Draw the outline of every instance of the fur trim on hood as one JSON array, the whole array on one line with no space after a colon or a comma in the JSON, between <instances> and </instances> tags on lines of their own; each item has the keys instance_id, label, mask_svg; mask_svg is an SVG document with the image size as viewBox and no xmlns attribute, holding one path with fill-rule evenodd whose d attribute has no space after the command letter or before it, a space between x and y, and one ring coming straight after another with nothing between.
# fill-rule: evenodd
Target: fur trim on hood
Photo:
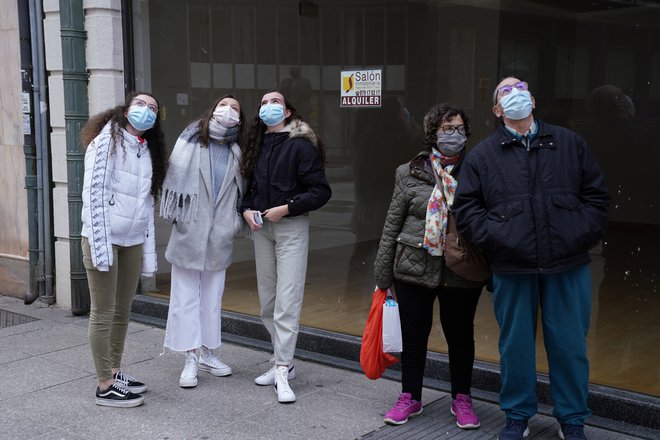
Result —
<instances>
[{"instance_id":1,"label":"fur trim on hood","mask_svg":"<svg viewBox=\"0 0 660 440\"><path fill-rule=\"evenodd\" d=\"M282 131L286 131L290 132L289 137L291 138L302 137L308 140L316 147L318 147L318 142L316 132L305 122L299 119L294 119L287 125L285 127Z\"/></svg>"}]
</instances>

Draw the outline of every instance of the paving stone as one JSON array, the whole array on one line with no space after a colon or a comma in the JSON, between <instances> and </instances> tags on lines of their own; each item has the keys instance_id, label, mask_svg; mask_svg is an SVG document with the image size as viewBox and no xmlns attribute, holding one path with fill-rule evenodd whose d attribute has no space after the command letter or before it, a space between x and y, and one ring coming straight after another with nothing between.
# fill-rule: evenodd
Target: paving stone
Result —
<instances>
[{"instance_id":1,"label":"paving stone","mask_svg":"<svg viewBox=\"0 0 660 440\"><path fill-rule=\"evenodd\" d=\"M178 387L178 378L184 363L182 355L163 350L164 329L133 323L129 326L122 368L147 383L144 406L129 409L101 407L94 404L94 391L97 384L87 336L87 318L75 317L54 307L36 307L0 297L0 308L41 319L0 330L0 438L53 440L104 439L278 439L282 438L323 440L328 439L495 439L504 421L504 416L490 394L477 392L481 399L473 400L483 425L480 429L468 431L460 430L449 412L450 399L448 393L424 389L425 412L401 427L384 426L382 417L400 393L400 382L383 378L372 382L362 374L295 358L297 378L290 383L298 398L294 404L280 405L271 386L256 386L253 379L272 366L267 343L262 351L225 342L219 351L221 357L234 371L230 377L217 377L200 371L198 387L191 389ZM657 432L610 421L608 430L589 426L587 432L592 440L660 439ZM531 419L532 439L556 439L557 423L552 417L540 415ZM636 436L617 433L635 431Z\"/></svg>"}]
</instances>

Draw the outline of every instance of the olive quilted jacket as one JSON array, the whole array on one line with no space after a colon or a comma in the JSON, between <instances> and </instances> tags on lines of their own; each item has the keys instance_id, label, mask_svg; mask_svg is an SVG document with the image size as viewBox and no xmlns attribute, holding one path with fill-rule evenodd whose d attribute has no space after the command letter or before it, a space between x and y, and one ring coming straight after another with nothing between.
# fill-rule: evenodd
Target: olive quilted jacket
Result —
<instances>
[{"instance_id":1,"label":"olive quilted jacket","mask_svg":"<svg viewBox=\"0 0 660 440\"><path fill-rule=\"evenodd\" d=\"M444 257L430 256L423 246L428 201L435 184L435 178L432 170L428 152L421 152L410 162L399 166L396 171L395 180L395 187L385 222L377 255L374 265L375 282L379 288L388 289L396 280L433 289L439 285L462 288L473 288L484 284L466 280L453 273L445 266ZM452 175L456 175L459 167L452 169Z\"/></svg>"}]
</instances>

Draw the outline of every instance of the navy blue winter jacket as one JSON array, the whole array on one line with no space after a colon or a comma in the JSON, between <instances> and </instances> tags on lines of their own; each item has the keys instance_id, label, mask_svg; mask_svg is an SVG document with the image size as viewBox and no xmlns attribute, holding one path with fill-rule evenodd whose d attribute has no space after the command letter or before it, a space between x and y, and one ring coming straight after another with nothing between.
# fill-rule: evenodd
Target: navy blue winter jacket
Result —
<instances>
[{"instance_id":1,"label":"navy blue winter jacket","mask_svg":"<svg viewBox=\"0 0 660 440\"><path fill-rule=\"evenodd\" d=\"M263 211L270 208L287 204L290 216L298 216L320 208L328 202L332 192L326 176L324 166L316 148L317 139L314 131L306 123L296 120L286 127L282 132L266 133L256 160L254 171L249 181L248 187L240 208L241 212L246 209Z\"/></svg>"},{"instance_id":2,"label":"navy blue winter jacket","mask_svg":"<svg viewBox=\"0 0 660 440\"><path fill-rule=\"evenodd\" d=\"M479 143L466 157L458 177L460 184L452 207L460 233L487 254L494 273L520 274L525 273L556 273L572 269L590 262L588 250L602 238L606 227L610 197L606 188L603 174L583 139L571 130L538 121L538 132L528 149L502 125L490 136Z\"/></svg>"}]
</instances>

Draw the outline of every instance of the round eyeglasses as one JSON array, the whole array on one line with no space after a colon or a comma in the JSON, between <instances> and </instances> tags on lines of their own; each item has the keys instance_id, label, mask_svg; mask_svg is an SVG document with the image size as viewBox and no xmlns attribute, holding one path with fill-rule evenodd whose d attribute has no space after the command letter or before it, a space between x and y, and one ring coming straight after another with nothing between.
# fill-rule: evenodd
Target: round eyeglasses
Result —
<instances>
[{"instance_id":1,"label":"round eyeglasses","mask_svg":"<svg viewBox=\"0 0 660 440\"><path fill-rule=\"evenodd\" d=\"M526 82L518 82L518 83L511 85L506 85L499 88L498 92L501 96L505 96L509 94L510 94L514 87L520 91L528 91L528 83Z\"/></svg>"},{"instance_id":2,"label":"round eyeglasses","mask_svg":"<svg viewBox=\"0 0 660 440\"><path fill-rule=\"evenodd\" d=\"M464 125L442 125L440 128L442 132L443 133L447 135L451 135L455 133L457 130L460 134L464 135L466 134L465 127Z\"/></svg>"},{"instance_id":3,"label":"round eyeglasses","mask_svg":"<svg viewBox=\"0 0 660 440\"><path fill-rule=\"evenodd\" d=\"M145 107L145 106L151 110L155 113L158 113L158 106L151 104L147 104L146 102L141 99L137 98L136 98L132 100L131 105L135 105L139 107Z\"/></svg>"}]
</instances>

